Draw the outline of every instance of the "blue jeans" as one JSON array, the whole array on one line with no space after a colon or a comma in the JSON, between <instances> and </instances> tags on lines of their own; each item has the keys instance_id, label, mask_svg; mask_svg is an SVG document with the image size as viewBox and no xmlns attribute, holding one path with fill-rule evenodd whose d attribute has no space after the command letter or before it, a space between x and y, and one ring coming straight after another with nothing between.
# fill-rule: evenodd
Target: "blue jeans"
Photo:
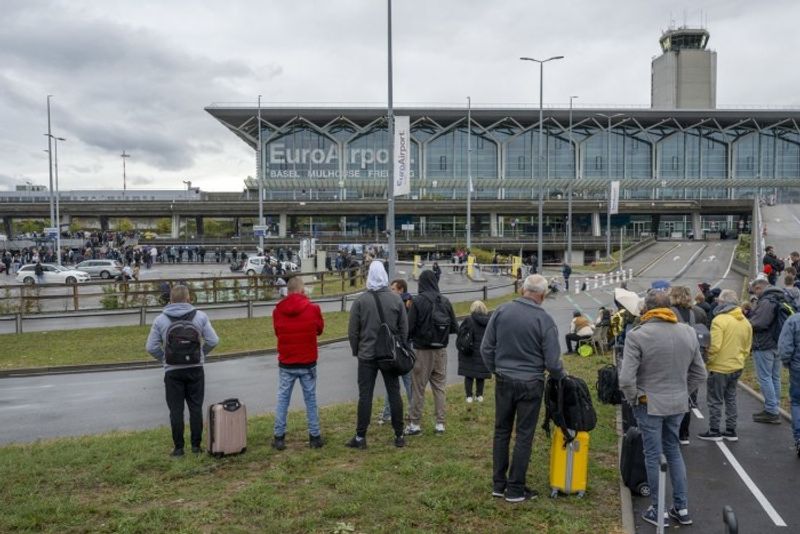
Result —
<instances>
[{"instance_id":1,"label":"blue jeans","mask_svg":"<svg viewBox=\"0 0 800 534\"><path fill-rule=\"evenodd\" d=\"M772 349L768 350L753 350L753 358L760 388L765 400L764 404L766 412L777 415L779 412L779 403L781 387L781 361L777 354L777 349Z\"/></svg>"},{"instance_id":2,"label":"blue jeans","mask_svg":"<svg viewBox=\"0 0 800 534\"><path fill-rule=\"evenodd\" d=\"M660 454L664 454L667 460L673 491L673 504L677 510L688 509L688 488L685 464L680 449L678 433L684 413L667 416L656 416L647 414L647 406L640 404L633 408L639 428L642 433L648 482L651 489L651 503L654 507L658 507L658 483Z\"/></svg>"},{"instance_id":3,"label":"blue jeans","mask_svg":"<svg viewBox=\"0 0 800 534\"><path fill-rule=\"evenodd\" d=\"M411 372L404 375L400 375L403 385L407 395L407 400L410 407L412 395L412 384ZM383 410L380 419L388 422L391 418L391 413L389 404L388 395L385 397Z\"/></svg>"},{"instance_id":4,"label":"blue jeans","mask_svg":"<svg viewBox=\"0 0 800 534\"><path fill-rule=\"evenodd\" d=\"M791 403L791 409L793 432L793 436L796 442L800 440L800 362L795 363L793 362L790 368L790 386L789 391Z\"/></svg>"},{"instance_id":5,"label":"blue jeans","mask_svg":"<svg viewBox=\"0 0 800 534\"><path fill-rule=\"evenodd\" d=\"M279 368L279 385L277 395L277 405L275 417L274 436L285 436L287 413L295 381L299 379L302 388L308 423L308 431L310 436L320 436L320 427L316 395L316 367L310 368Z\"/></svg>"}]
</instances>

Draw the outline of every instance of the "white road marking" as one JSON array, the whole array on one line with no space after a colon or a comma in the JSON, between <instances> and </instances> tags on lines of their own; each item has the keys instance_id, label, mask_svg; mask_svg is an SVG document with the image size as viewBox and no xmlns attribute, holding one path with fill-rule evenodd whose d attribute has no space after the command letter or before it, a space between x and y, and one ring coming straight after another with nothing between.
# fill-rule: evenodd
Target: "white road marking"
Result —
<instances>
[{"instance_id":1,"label":"white road marking","mask_svg":"<svg viewBox=\"0 0 800 534\"><path fill-rule=\"evenodd\" d=\"M719 280L714 284L713 284L712 288L718 287L728 276L730 272L732 267L732 263L734 259L736 250L735 251L735 247L732 251L730 260L727 268L722 278Z\"/></svg>"},{"instance_id":2,"label":"white road marking","mask_svg":"<svg viewBox=\"0 0 800 534\"><path fill-rule=\"evenodd\" d=\"M800 224L800 219L797 218L799 217L792 215L794 216L792 216L796 223Z\"/></svg>"},{"instance_id":3,"label":"white road marking","mask_svg":"<svg viewBox=\"0 0 800 534\"><path fill-rule=\"evenodd\" d=\"M749 476L724 442L721 441L716 443L726 458L758 502L776 526L783 527L788 526L782 518Z\"/></svg>"},{"instance_id":4,"label":"white road marking","mask_svg":"<svg viewBox=\"0 0 800 534\"><path fill-rule=\"evenodd\" d=\"M692 411L696 418L700 420L704 419L704 417L701 411L695 407L694 408L693 406Z\"/></svg>"},{"instance_id":5,"label":"white road marking","mask_svg":"<svg viewBox=\"0 0 800 534\"><path fill-rule=\"evenodd\" d=\"M676 256L678 255L674 256L673 261L678 261L680 258L680 256Z\"/></svg>"}]
</instances>

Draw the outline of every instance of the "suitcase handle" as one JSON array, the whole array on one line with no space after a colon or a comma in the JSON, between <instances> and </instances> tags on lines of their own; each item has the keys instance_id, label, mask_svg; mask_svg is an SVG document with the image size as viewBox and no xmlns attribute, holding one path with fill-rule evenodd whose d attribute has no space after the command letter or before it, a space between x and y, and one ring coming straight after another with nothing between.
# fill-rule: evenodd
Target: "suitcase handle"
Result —
<instances>
[{"instance_id":1,"label":"suitcase handle","mask_svg":"<svg viewBox=\"0 0 800 534\"><path fill-rule=\"evenodd\" d=\"M738 534L738 522L736 517L732 509L729 505L725 505L723 509L723 521L726 527L726 534Z\"/></svg>"},{"instance_id":2,"label":"suitcase handle","mask_svg":"<svg viewBox=\"0 0 800 534\"><path fill-rule=\"evenodd\" d=\"M237 398L231 398L225 400L221 403L224 410L231 412L237 411L241 406L241 404Z\"/></svg>"}]
</instances>

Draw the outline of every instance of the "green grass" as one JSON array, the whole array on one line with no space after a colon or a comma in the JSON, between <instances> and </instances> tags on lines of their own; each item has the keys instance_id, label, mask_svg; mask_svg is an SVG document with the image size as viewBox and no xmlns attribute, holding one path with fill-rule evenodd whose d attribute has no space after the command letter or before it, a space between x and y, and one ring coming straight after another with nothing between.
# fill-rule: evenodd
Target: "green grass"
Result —
<instances>
[{"instance_id":1,"label":"green grass","mask_svg":"<svg viewBox=\"0 0 800 534\"><path fill-rule=\"evenodd\" d=\"M758 392L760 392L760 386L758 381L754 362L752 356L746 359L744 368L740 380ZM791 403L788 392L790 382L789 371L786 367L782 367L781 372L781 392L780 407L791 413Z\"/></svg>"},{"instance_id":2,"label":"green grass","mask_svg":"<svg viewBox=\"0 0 800 534\"><path fill-rule=\"evenodd\" d=\"M202 454L174 460L168 457L171 442L168 428L57 440L0 448L0 472L4 473L0 494L0 532L120 532L124 533L199 532L437 532L621 533L614 408L596 403L598 426L591 434L589 486L586 497L548 498L549 440L537 429L527 483L543 495L535 501L514 505L490 497L493 414L493 382L487 382L487 403L466 407L461 386L449 387L447 430L444 436L433 436L430 393L424 416L424 435L408 438L406 449L396 449L391 445L392 433L388 427L370 426L367 451L352 451L342 445L352 434L355 423L354 403L321 409L321 422L326 445L322 450L308 450L304 412L290 413L286 451L277 452L268 447L273 421L272 415L250 418L247 454L218 460ZM592 384L602 360L567 357L566 367ZM377 400L372 408L376 413L383 403Z\"/></svg>"},{"instance_id":3,"label":"green grass","mask_svg":"<svg viewBox=\"0 0 800 534\"><path fill-rule=\"evenodd\" d=\"M738 236L738 242L735 251L735 258L740 261L744 262L745 264L749 264L751 260L751 234L742 234Z\"/></svg>"},{"instance_id":4,"label":"green grass","mask_svg":"<svg viewBox=\"0 0 800 534\"><path fill-rule=\"evenodd\" d=\"M0 344L4 347L0 356L0 370L76 365L147 361L153 360L143 349L150 327L125 326L0 335ZM263 318L218 320L212 322L220 338L220 344L212 354L222 354L275 348L277 344L272 325L271 317ZM330 312L324 314L326 325L321 340L341 338L346 336L349 313L343 312ZM470 302L454 303L456 314L463 315L468 313ZM493 307L510 299L510 295L487 300L487 305Z\"/></svg>"}]
</instances>

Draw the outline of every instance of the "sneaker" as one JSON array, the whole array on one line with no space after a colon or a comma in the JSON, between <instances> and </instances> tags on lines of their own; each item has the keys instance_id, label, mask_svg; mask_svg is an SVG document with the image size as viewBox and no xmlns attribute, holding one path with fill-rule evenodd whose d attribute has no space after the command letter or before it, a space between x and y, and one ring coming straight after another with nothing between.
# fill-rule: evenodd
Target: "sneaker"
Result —
<instances>
[{"instance_id":1,"label":"sneaker","mask_svg":"<svg viewBox=\"0 0 800 534\"><path fill-rule=\"evenodd\" d=\"M477 401L478 403L482 403L484 401L484 397L482 395L478 395L480 396L477 396Z\"/></svg>"},{"instance_id":2,"label":"sneaker","mask_svg":"<svg viewBox=\"0 0 800 534\"><path fill-rule=\"evenodd\" d=\"M404 432L405 435L410 436L421 435L422 431L419 425L412 424L408 424Z\"/></svg>"},{"instance_id":3,"label":"sneaker","mask_svg":"<svg viewBox=\"0 0 800 534\"><path fill-rule=\"evenodd\" d=\"M657 511L654 506L650 506L641 516L644 521L649 523L655 526L658 526L658 518ZM664 527L669 526L669 513L665 513L664 520Z\"/></svg>"},{"instance_id":4,"label":"sneaker","mask_svg":"<svg viewBox=\"0 0 800 534\"><path fill-rule=\"evenodd\" d=\"M689 436L680 436L679 439L679 444L682 445L689 445L690 443L690 441Z\"/></svg>"},{"instance_id":5,"label":"sneaker","mask_svg":"<svg viewBox=\"0 0 800 534\"><path fill-rule=\"evenodd\" d=\"M285 435L281 435L283 436L274 436L273 440L271 444L272 448L277 449L275 450L281 451L286 449L285 439Z\"/></svg>"},{"instance_id":6,"label":"sneaker","mask_svg":"<svg viewBox=\"0 0 800 534\"><path fill-rule=\"evenodd\" d=\"M523 491L522 495L517 496L513 496L506 494L504 499L508 502L513 503L525 502L523 501L534 499L538 497L538 492L529 488L525 487Z\"/></svg>"},{"instance_id":7,"label":"sneaker","mask_svg":"<svg viewBox=\"0 0 800 534\"><path fill-rule=\"evenodd\" d=\"M710 430L703 433L697 435L698 439L717 442L722 441L723 437L718 430Z\"/></svg>"},{"instance_id":8,"label":"sneaker","mask_svg":"<svg viewBox=\"0 0 800 534\"><path fill-rule=\"evenodd\" d=\"M192 453L197 454L203 453L202 452L202 448L199 446L192 446L191 449Z\"/></svg>"},{"instance_id":9,"label":"sneaker","mask_svg":"<svg viewBox=\"0 0 800 534\"><path fill-rule=\"evenodd\" d=\"M669 517L673 518L677 521L682 525L690 525L693 523L691 518L687 509L683 509L677 510L674 505L668 512Z\"/></svg>"},{"instance_id":10,"label":"sneaker","mask_svg":"<svg viewBox=\"0 0 800 534\"><path fill-rule=\"evenodd\" d=\"M406 446L405 440L403 435L397 435L399 436L395 436L394 443L395 447L400 448L402 448Z\"/></svg>"},{"instance_id":11,"label":"sneaker","mask_svg":"<svg viewBox=\"0 0 800 534\"><path fill-rule=\"evenodd\" d=\"M184 449L182 448L177 448L176 446L170 454L171 457L180 457L184 456Z\"/></svg>"},{"instance_id":12,"label":"sneaker","mask_svg":"<svg viewBox=\"0 0 800 534\"><path fill-rule=\"evenodd\" d=\"M438 434L442 434L445 432L445 428L444 424L440 423L437 423L435 426L435 433Z\"/></svg>"},{"instance_id":13,"label":"sneaker","mask_svg":"<svg viewBox=\"0 0 800 534\"><path fill-rule=\"evenodd\" d=\"M738 441L738 436L736 431L734 430L727 430L721 434L723 439L727 441L735 442Z\"/></svg>"},{"instance_id":14,"label":"sneaker","mask_svg":"<svg viewBox=\"0 0 800 534\"><path fill-rule=\"evenodd\" d=\"M321 435L313 436L314 435L309 435L309 447L311 448L318 449L323 447L324 443L323 439L322 439Z\"/></svg>"},{"instance_id":15,"label":"sneaker","mask_svg":"<svg viewBox=\"0 0 800 534\"><path fill-rule=\"evenodd\" d=\"M495 488L492 492L492 497L497 498L504 498L505 494L505 490L503 489L499 490Z\"/></svg>"},{"instance_id":16,"label":"sneaker","mask_svg":"<svg viewBox=\"0 0 800 534\"><path fill-rule=\"evenodd\" d=\"M780 424L780 414L772 414L764 411L757 413L753 414L753 421L759 423Z\"/></svg>"},{"instance_id":17,"label":"sneaker","mask_svg":"<svg viewBox=\"0 0 800 534\"><path fill-rule=\"evenodd\" d=\"M346 447L363 450L367 448L367 443L366 438L360 438L357 436L355 436L345 444Z\"/></svg>"},{"instance_id":18,"label":"sneaker","mask_svg":"<svg viewBox=\"0 0 800 534\"><path fill-rule=\"evenodd\" d=\"M473 402L473 398L472 396L468 396L467 398L466 396L466 403L468 404L472 404Z\"/></svg>"}]
</instances>

